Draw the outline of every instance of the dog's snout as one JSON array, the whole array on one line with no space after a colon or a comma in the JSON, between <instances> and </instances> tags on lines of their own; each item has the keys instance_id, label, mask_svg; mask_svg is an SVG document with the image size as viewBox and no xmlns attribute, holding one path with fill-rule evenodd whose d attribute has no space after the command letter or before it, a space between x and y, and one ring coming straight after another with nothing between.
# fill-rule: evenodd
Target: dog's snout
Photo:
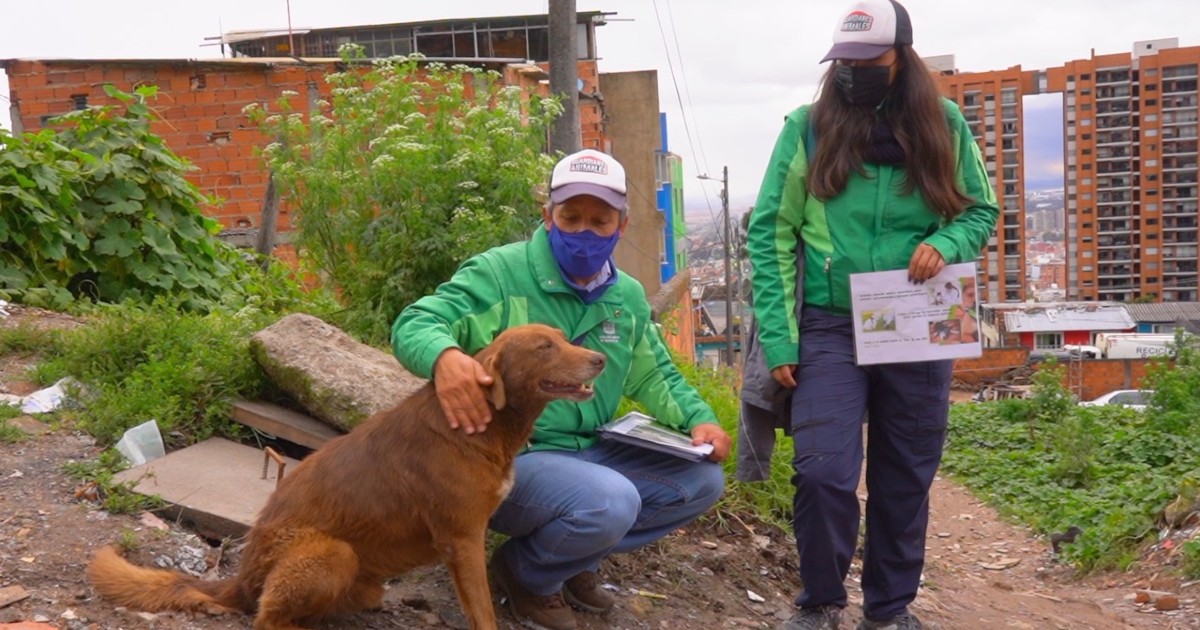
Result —
<instances>
[{"instance_id":1,"label":"dog's snout","mask_svg":"<svg viewBox=\"0 0 1200 630\"><path fill-rule=\"evenodd\" d=\"M589 361L590 365L598 370L602 370L606 363L606 357L602 354L592 352Z\"/></svg>"}]
</instances>

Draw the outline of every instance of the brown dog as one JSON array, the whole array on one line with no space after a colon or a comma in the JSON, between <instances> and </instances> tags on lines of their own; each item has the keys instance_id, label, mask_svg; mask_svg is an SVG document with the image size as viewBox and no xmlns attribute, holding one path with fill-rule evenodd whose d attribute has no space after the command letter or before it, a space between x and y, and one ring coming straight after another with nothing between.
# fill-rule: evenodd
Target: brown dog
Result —
<instances>
[{"instance_id":1,"label":"brown dog","mask_svg":"<svg viewBox=\"0 0 1200 630\"><path fill-rule=\"evenodd\" d=\"M514 458L527 442L536 419L552 399L588 400L593 393L588 382L598 376L605 366L604 355L571 345L558 329L536 324L507 329L475 357L495 379L487 398L496 411L486 432L470 435L449 428L431 382L394 409L377 414L346 435L335 438L303 461L272 496L249 533L238 576L210 583L170 571L136 567L122 558L113 546L100 550L88 568L88 578L101 595L121 605L147 611L256 611L254 630L293 630L322 617L382 607L383 581L415 567L441 561L447 566L472 629L495 629L496 622L486 576L484 541L489 518L511 488Z\"/></svg>"}]
</instances>

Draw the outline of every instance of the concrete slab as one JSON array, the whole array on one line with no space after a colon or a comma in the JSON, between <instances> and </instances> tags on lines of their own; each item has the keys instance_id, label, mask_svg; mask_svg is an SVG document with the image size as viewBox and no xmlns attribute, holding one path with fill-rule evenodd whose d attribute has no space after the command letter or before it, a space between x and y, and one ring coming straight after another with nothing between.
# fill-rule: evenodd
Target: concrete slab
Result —
<instances>
[{"instance_id":1,"label":"concrete slab","mask_svg":"<svg viewBox=\"0 0 1200 630\"><path fill-rule=\"evenodd\" d=\"M166 512L172 519L186 522L203 536L216 539L241 537L250 527L276 486L278 467L272 460L267 468L267 478L263 479L265 451L220 438L212 438L120 473L113 478L119 482L131 482L135 491L143 495L159 497L172 505ZM297 460L286 458L285 473L299 464Z\"/></svg>"}]
</instances>

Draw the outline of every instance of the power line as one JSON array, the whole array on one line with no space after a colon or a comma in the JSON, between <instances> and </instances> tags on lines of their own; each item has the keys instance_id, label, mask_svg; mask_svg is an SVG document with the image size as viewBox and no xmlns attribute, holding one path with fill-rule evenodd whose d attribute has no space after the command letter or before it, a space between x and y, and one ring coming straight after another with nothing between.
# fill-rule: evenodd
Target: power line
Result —
<instances>
[{"instance_id":1,"label":"power line","mask_svg":"<svg viewBox=\"0 0 1200 630\"><path fill-rule=\"evenodd\" d=\"M684 89L687 94L687 99L693 123L696 124L696 116L694 110L694 101L691 96L690 91L690 85L687 79L685 67L673 18L673 10L670 3L670 0L666 0L668 15L676 50L676 58L679 62L680 70L683 79ZM700 155L703 160L703 166L705 173L710 171L703 145L702 138L697 125L696 139L699 146Z\"/></svg>"},{"instance_id":2,"label":"power line","mask_svg":"<svg viewBox=\"0 0 1200 630\"><path fill-rule=\"evenodd\" d=\"M698 169L702 164L697 154L697 144L693 141L691 129L683 102L682 94L680 90L663 25L657 4L657 0L652 0L652 4L656 17L661 39L667 59L669 69L680 109L680 114L691 151L693 155L693 159ZM701 186L704 193L710 216L714 227L720 233L717 220L707 188Z\"/></svg>"}]
</instances>

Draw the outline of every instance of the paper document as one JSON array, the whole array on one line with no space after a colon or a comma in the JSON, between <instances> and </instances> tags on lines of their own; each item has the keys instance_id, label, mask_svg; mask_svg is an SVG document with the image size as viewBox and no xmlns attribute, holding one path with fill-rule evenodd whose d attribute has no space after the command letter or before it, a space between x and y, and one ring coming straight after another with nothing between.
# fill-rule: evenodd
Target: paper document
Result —
<instances>
[{"instance_id":1,"label":"paper document","mask_svg":"<svg viewBox=\"0 0 1200 630\"><path fill-rule=\"evenodd\" d=\"M597 431L603 439L609 439L650 449L694 461L699 461L709 456L713 450L711 443L693 446L691 437L656 422L654 418L637 412L631 412L600 427Z\"/></svg>"},{"instance_id":2,"label":"paper document","mask_svg":"<svg viewBox=\"0 0 1200 630\"><path fill-rule=\"evenodd\" d=\"M975 263L963 263L947 266L935 277L921 284L909 283L907 269L850 275L850 283L857 364L862 365L977 357L982 354L979 328Z\"/></svg>"}]
</instances>

